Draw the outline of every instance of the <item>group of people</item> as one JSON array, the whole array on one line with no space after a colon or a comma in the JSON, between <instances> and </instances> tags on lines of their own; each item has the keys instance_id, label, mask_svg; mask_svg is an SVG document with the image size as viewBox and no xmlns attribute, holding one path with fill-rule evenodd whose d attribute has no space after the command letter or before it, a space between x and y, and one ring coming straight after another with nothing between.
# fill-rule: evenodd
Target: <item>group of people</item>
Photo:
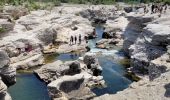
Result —
<instances>
[{"instance_id":1,"label":"group of people","mask_svg":"<svg viewBox=\"0 0 170 100\"><path fill-rule=\"evenodd\" d=\"M81 35L80 33L77 39L77 36L72 36L71 34L70 41L70 45L73 45L79 43L77 44L81 44L82 38L81 40ZM77 43L77 41L78 41L78 42Z\"/></svg>"},{"instance_id":2,"label":"group of people","mask_svg":"<svg viewBox=\"0 0 170 100\"><path fill-rule=\"evenodd\" d=\"M157 3L153 3L151 6L150 5L149 3L147 7L146 5L142 7L144 8L144 14L147 14L149 11L148 7L149 8L150 7L151 13L151 14L158 13L161 15L162 13L166 13L167 9L168 9L168 5L166 4Z\"/></svg>"},{"instance_id":3,"label":"group of people","mask_svg":"<svg viewBox=\"0 0 170 100\"><path fill-rule=\"evenodd\" d=\"M154 13L158 13L162 14L164 12L165 13L168 7L168 5L166 4L152 4L151 7L151 13L153 14Z\"/></svg>"}]
</instances>

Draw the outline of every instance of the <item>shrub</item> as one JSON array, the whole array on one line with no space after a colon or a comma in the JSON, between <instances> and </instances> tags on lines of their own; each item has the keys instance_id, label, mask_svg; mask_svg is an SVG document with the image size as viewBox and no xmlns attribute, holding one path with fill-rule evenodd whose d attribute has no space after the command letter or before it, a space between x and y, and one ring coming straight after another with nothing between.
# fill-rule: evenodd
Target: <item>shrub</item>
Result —
<instances>
[{"instance_id":1,"label":"shrub","mask_svg":"<svg viewBox=\"0 0 170 100\"><path fill-rule=\"evenodd\" d=\"M4 31L6 30L2 27L0 27L0 33L6 32Z\"/></svg>"}]
</instances>

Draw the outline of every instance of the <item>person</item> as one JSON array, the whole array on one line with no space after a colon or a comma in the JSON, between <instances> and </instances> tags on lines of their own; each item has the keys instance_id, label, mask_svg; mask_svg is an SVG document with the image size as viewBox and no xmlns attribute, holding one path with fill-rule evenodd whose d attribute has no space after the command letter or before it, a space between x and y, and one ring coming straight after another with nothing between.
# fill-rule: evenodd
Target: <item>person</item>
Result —
<instances>
[{"instance_id":1,"label":"person","mask_svg":"<svg viewBox=\"0 0 170 100\"><path fill-rule=\"evenodd\" d=\"M25 49L26 52L29 52L33 50L32 45L31 45L28 43L27 42Z\"/></svg>"},{"instance_id":2,"label":"person","mask_svg":"<svg viewBox=\"0 0 170 100\"><path fill-rule=\"evenodd\" d=\"M70 45L74 44L73 43L73 36L71 34L70 41Z\"/></svg>"},{"instance_id":3,"label":"person","mask_svg":"<svg viewBox=\"0 0 170 100\"><path fill-rule=\"evenodd\" d=\"M152 4L151 9L151 14L155 13L154 12L155 6L156 5Z\"/></svg>"},{"instance_id":4,"label":"person","mask_svg":"<svg viewBox=\"0 0 170 100\"><path fill-rule=\"evenodd\" d=\"M40 49L41 53L44 53L44 49L42 44L39 44Z\"/></svg>"},{"instance_id":5,"label":"person","mask_svg":"<svg viewBox=\"0 0 170 100\"><path fill-rule=\"evenodd\" d=\"M77 41L77 39L76 35L74 39L75 39L75 45Z\"/></svg>"},{"instance_id":6,"label":"person","mask_svg":"<svg viewBox=\"0 0 170 100\"><path fill-rule=\"evenodd\" d=\"M21 48L15 48L17 49L19 54L21 54Z\"/></svg>"},{"instance_id":7,"label":"person","mask_svg":"<svg viewBox=\"0 0 170 100\"><path fill-rule=\"evenodd\" d=\"M96 31L97 30L93 29L93 37L96 37Z\"/></svg>"},{"instance_id":8,"label":"person","mask_svg":"<svg viewBox=\"0 0 170 100\"><path fill-rule=\"evenodd\" d=\"M81 34L79 34L79 44L81 44Z\"/></svg>"},{"instance_id":9,"label":"person","mask_svg":"<svg viewBox=\"0 0 170 100\"><path fill-rule=\"evenodd\" d=\"M147 9L145 5L144 7L144 14L148 13L147 12Z\"/></svg>"},{"instance_id":10,"label":"person","mask_svg":"<svg viewBox=\"0 0 170 100\"><path fill-rule=\"evenodd\" d=\"M164 7L164 12L165 14L168 7L167 4L165 4Z\"/></svg>"},{"instance_id":11,"label":"person","mask_svg":"<svg viewBox=\"0 0 170 100\"><path fill-rule=\"evenodd\" d=\"M85 40L87 44L88 42L88 37L86 36L84 36L84 40Z\"/></svg>"},{"instance_id":12,"label":"person","mask_svg":"<svg viewBox=\"0 0 170 100\"><path fill-rule=\"evenodd\" d=\"M159 10L160 14L162 14L163 8L162 4L161 6L160 4Z\"/></svg>"}]
</instances>

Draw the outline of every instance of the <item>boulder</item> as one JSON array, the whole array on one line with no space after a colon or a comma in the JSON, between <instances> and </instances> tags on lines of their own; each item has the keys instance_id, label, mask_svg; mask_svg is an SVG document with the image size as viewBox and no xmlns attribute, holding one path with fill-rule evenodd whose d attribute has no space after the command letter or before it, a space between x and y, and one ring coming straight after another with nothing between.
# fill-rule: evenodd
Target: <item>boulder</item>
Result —
<instances>
[{"instance_id":1,"label":"boulder","mask_svg":"<svg viewBox=\"0 0 170 100\"><path fill-rule=\"evenodd\" d=\"M45 81L46 82L50 82L58 78L59 77L63 76L64 75L73 75L81 73L81 70L80 63L76 61L73 61L64 63L61 61L56 61L54 62L43 66L39 69L34 71L40 78L41 79Z\"/></svg>"},{"instance_id":2,"label":"boulder","mask_svg":"<svg viewBox=\"0 0 170 100\"><path fill-rule=\"evenodd\" d=\"M96 55L85 55L84 58L83 62L84 60L84 62L87 66L87 68L92 70L94 76L100 76L102 71L102 70L101 66L100 66L98 61L96 57L94 56Z\"/></svg>"},{"instance_id":3,"label":"boulder","mask_svg":"<svg viewBox=\"0 0 170 100\"><path fill-rule=\"evenodd\" d=\"M56 79L60 76L64 74L64 72L68 71L69 70L69 66L64 66L63 62L61 61L55 61L55 62L48 64L47 64L43 66L39 69L35 70L34 73L37 74L40 79L48 83Z\"/></svg>"},{"instance_id":4,"label":"boulder","mask_svg":"<svg viewBox=\"0 0 170 100\"><path fill-rule=\"evenodd\" d=\"M7 93L7 87L0 78L0 100L12 100L11 96Z\"/></svg>"},{"instance_id":5,"label":"boulder","mask_svg":"<svg viewBox=\"0 0 170 100\"><path fill-rule=\"evenodd\" d=\"M93 97L96 95L90 91L90 88L86 87L85 82L89 78L90 74L89 76L86 72L86 74L78 74L71 76L64 76L59 79L56 80L48 84L48 89L50 93L50 96L53 98L59 98L66 97L68 99L86 99L92 97Z\"/></svg>"},{"instance_id":6,"label":"boulder","mask_svg":"<svg viewBox=\"0 0 170 100\"><path fill-rule=\"evenodd\" d=\"M57 32L53 29L48 28L46 29L45 29L41 31L39 31L39 33L37 35L38 39L40 39L43 43L47 44L51 43L55 43L55 39L57 38ZM47 33L48 33L48 34L47 35Z\"/></svg>"},{"instance_id":7,"label":"boulder","mask_svg":"<svg viewBox=\"0 0 170 100\"><path fill-rule=\"evenodd\" d=\"M14 84L16 81L16 76L15 78L16 74L16 69L10 66L9 67L10 60L6 52L1 50L0 51L0 75L2 78L2 79L4 82L5 83L8 85Z\"/></svg>"},{"instance_id":8,"label":"boulder","mask_svg":"<svg viewBox=\"0 0 170 100\"><path fill-rule=\"evenodd\" d=\"M133 11L133 7L124 7L124 11L127 13L129 13Z\"/></svg>"},{"instance_id":9,"label":"boulder","mask_svg":"<svg viewBox=\"0 0 170 100\"><path fill-rule=\"evenodd\" d=\"M11 66L17 69L29 69L34 68L40 66L44 64L44 58L42 54L40 53L33 53L29 52L31 53L24 53L20 55L17 57L15 57L11 58L11 63L12 61Z\"/></svg>"}]
</instances>

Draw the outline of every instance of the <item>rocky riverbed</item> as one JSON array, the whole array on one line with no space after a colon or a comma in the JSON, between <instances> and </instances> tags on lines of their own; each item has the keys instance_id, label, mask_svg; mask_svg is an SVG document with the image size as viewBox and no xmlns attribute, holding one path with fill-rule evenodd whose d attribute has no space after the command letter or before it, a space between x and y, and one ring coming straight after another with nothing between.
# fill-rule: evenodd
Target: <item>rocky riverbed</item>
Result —
<instances>
[{"instance_id":1,"label":"rocky riverbed","mask_svg":"<svg viewBox=\"0 0 170 100\"><path fill-rule=\"evenodd\" d=\"M1 76L0 85L0 97L5 100L10 100L12 99L17 100L17 98L11 98L7 92L7 87L16 83L16 70L27 70L31 69L39 79L47 84L47 87L42 83L37 81L33 74L34 79L31 81L26 80L31 76L25 77L25 82L27 81L36 86L33 81L35 81L43 87L48 89L41 89L46 96L46 100L50 98L54 100L81 99L86 99L109 100L115 99L126 100L134 100L138 99L145 100L149 100L153 99L160 100L169 100L169 70L170 66L169 59L170 54L169 50L170 40L170 31L169 10L161 16L158 14L150 14L150 12L143 14L143 9L139 8L136 12L131 12L123 11L123 9L119 9L115 6L103 5L94 5L90 6L86 5L70 5L66 4L56 7L51 10L40 10L28 12L28 10L19 6L20 7L9 6L5 6L0 14L0 37L0 78ZM133 82L125 77L127 71L134 73L141 79L139 82ZM120 62L124 60L128 57L131 62L127 62L129 69L124 68L128 66L121 67ZM77 43L70 43L70 36L77 37ZM81 33L81 43L79 43L79 37ZM107 73L113 75L113 77L107 75ZM10 88L10 93L13 91Z\"/></svg>"}]
</instances>

